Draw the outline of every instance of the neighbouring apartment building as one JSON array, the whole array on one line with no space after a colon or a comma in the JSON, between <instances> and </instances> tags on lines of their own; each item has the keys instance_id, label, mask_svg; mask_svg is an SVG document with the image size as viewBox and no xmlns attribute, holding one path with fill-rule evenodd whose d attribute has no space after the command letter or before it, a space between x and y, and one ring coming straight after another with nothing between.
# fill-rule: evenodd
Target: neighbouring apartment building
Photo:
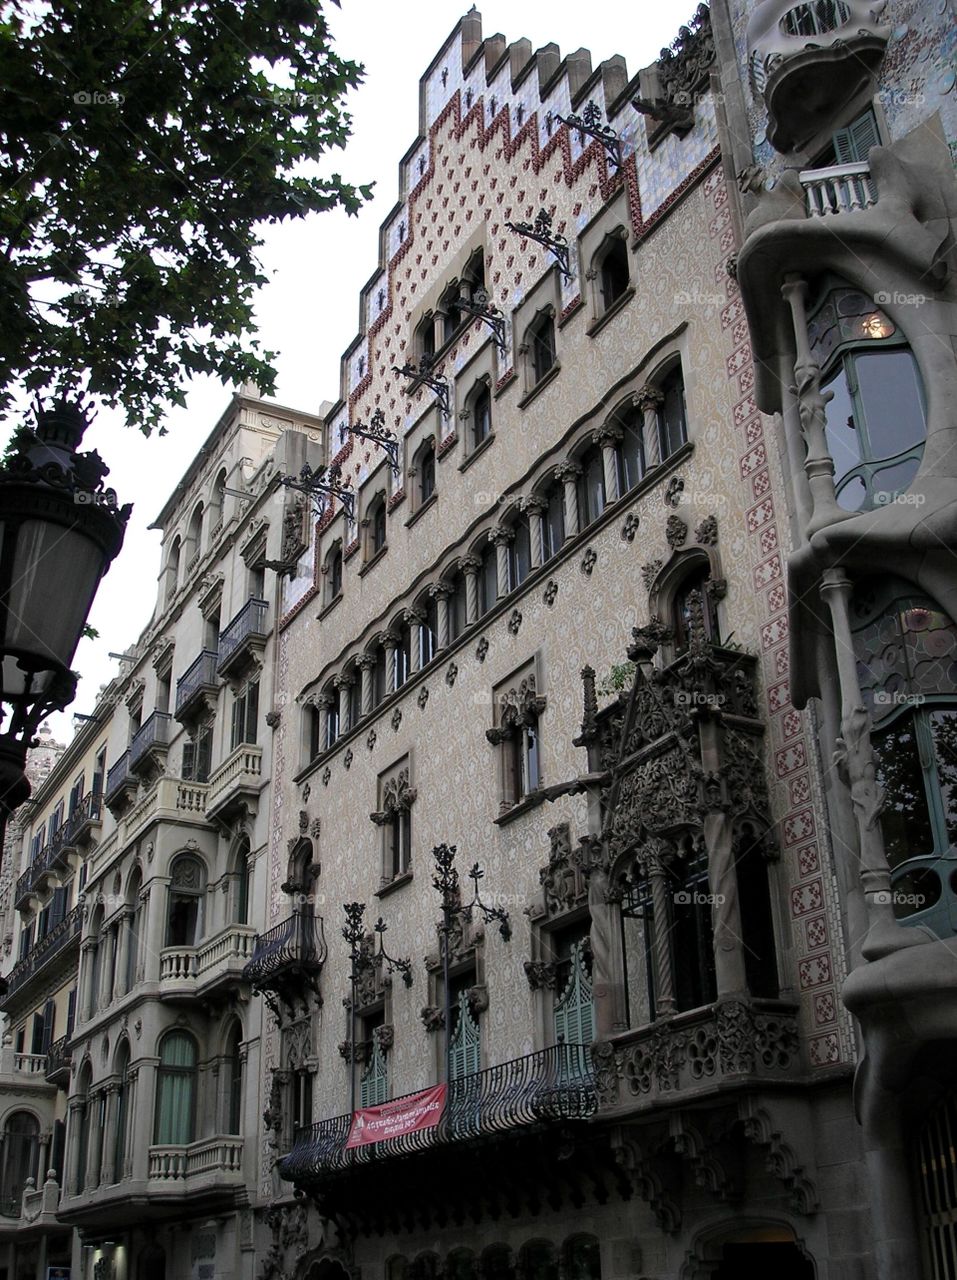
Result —
<instances>
[{"instance_id":1,"label":"neighbouring apartment building","mask_svg":"<svg viewBox=\"0 0 957 1280\"><path fill-rule=\"evenodd\" d=\"M30 800L13 902L18 918L2 1008L8 1021L3 1041L0 1270L7 1280L47 1280L47 1267L65 1267L76 1278L254 1277L254 1210L258 1196L258 1099L260 1011L241 975L263 928L269 816L265 793L271 773L275 569L302 549L303 506L280 485L281 476L318 462L322 421L241 392L234 398L155 522L162 533L162 564L154 619L121 660L119 674Z\"/></svg>"}]
</instances>

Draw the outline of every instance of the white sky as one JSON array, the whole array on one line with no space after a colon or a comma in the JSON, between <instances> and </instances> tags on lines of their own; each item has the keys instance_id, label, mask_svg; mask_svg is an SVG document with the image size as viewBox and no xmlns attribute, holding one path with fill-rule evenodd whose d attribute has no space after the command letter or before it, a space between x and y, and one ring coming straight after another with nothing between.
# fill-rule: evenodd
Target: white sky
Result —
<instances>
[{"instance_id":1,"label":"white sky","mask_svg":"<svg viewBox=\"0 0 957 1280\"><path fill-rule=\"evenodd\" d=\"M342 0L342 9L326 8L338 52L365 64L365 81L347 100L353 119L353 135L345 151L331 154L320 167L357 184L375 180L375 196L354 219L337 211L268 229L261 258L271 282L260 294L257 313L263 347L279 352L276 400L314 413L322 401L338 399L340 355L356 333L360 289L376 268L379 224L397 200L399 161L418 134L418 80L467 6L470 0L426 0L402 4L380 0ZM121 652L135 640L152 615L159 564L159 533L147 529L227 404L230 391L211 379L189 383L187 408L170 411L167 437L147 439L123 426L117 415L102 413L85 438L85 448L97 448L111 469L109 482L121 501L135 504L123 551L102 583L89 620L100 638L81 642L73 665L81 674L78 696L69 713L49 719L55 735L61 742L72 737L72 711L91 713L98 688L119 671L108 652ZM485 36L501 32L509 42L527 37L535 48L554 41L564 55L584 46L591 50L593 66L617 53L625 56L630 77L653 60L697 8L693 0L660 0L627 5L618 0L594 0L582 5L540 0L485 0L479 5Z\"/></svg>"}]
</instances>

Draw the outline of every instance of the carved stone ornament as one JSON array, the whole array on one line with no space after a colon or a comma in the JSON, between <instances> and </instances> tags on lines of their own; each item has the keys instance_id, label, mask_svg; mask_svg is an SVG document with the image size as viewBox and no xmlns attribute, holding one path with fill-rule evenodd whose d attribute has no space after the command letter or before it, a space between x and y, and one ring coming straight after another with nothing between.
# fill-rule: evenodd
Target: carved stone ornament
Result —
<instances>
[{"instance_id":1,"label":"carved stone ornament","mask_svg":"<svg viewBox=\"0 0 957 1280\"><path fill-rule=\"evenodd\" d=\"M417 701L418 705L421 710L424 710L429 700L429 691L428 687L423 685L420 689L418 694Z\"/></svg>"},{"instance_id":2,"label":"carved stone ornament","mask_svg":"<svg viewBox=\"0 0 957 1280\"><path fill-rule=\"evenodd\" d=\"M633 542L638 531L640 523L639 515L635 512L631 512L627 517L621 529L621 539L628 542Z\"/></svg>"},{"instance_id":3,"label":"carved stone ornament","mask_svg":"<svg viewBox=\"0 0 957 1280\"><path fill-rule=\"evenodd\" d=\"M681 500L680 495L684 492L685 486L684 480L679 476L672 476L666 488L664 496L664 502L669 506L676 508Z\"/></svg>"},{"instance_id":4,"label":"carved stone ornament","mask_svg":"<svg viewBox=\"0 0 957 1280\"><path fill-rule=\"evenodd\" d=\"M695 528L695 537L698 544L705 546L716 546L718 539L718 524L716 515L710 514Z\"/></svg>"},{"instance_id":5,"label":"carved stone ornament","mask_svg":"<svg viewBox=\"0 0 957 1280\"><path fill-rule=\"evenodd\" d=\"M480 639L476 648L476 658L480 663L484 663L489 649L489 642L486 636L482 636Z\"/></svg>"},{"instance_id":6,"label":"carved stone ornament","mask_svg":"<svg viewBox=\"0 0 957 1280\"><path fill-rule=\"evenodd\" d=\"M307 503L303 497L299 497L286 509L283 519L282 539L280 557L283 562L291 564L300 558L308 546L305 534Z\"/></svg>"},{"instance_id":7,"label":"carved stone ornament","mask_svg":"<svg viewBox=\"0 0 957 1280\"><path fill-rule=\"evenodd\" d=\"M445 678L447 685L451 688L454 684L458 674L458 666L453 662L451 662L446 671Z\"/></svg>"},{"instance_id":8,"label":"carved stone ornament","mask_svg":"<svg viewBox=\"0 0 957 1280\"><path fill-rule=\"evenodd\" d=\"M663 561L659 557L643 565L641 570L642 578L646 590L650 591L655 580L660 572L663 565Z\"/></svg>"},{"instance_id":9,"label":"carved stone ornament","mask_svg":"<svg viewBox=\"0 0 957 1280\"><path fill-rule=\"evenodd\" d=\"M540 869L540 882L543 889L546 909L550 916L569 910L584 899L585 887L580 868L573 858L569 823L560 823L549 829L550 849L548 865Z\"/></svg>"},{"instance_id":10,"label":"carved stone ornament","mask_svg":"<svg viewBox=\"0 0 957 1280\"><path fill-rule=\"evenodd\" d=\"M423 1025L428 1033L436 1032L444 1028L445 1020L444 1009L437 1006L426 1006L420 1011L420 1015Z\"/></svg>"},{"instance_id":11,"label":"carved stone ornament","mask_svg":"<svg viewBox=\"0 0 957 1280\"><path fill-rule=\"evenodd\" d=\"M407 765L385 781L382 794L382 810L370 814L371 820L378 825L383 825L391 821L395 814L409 811L415 802L418 790L410 785L410 772Z\"/></svg>"},{"instance_id":12,"label":"carved stone ornament","mask_svg":"<svg viewBox=\"0 0 957 1280\"><path fill-rule=\"evenodd\" d=\"M368 750L372 751L376 745L377 739L376 731L372 729L367 736L367 740L366 741Z\"/></svg>"},{"instance_id":13,"label":"carved stone ornament","mask_svg":"<svg viewBox=\"0 0 957 1280\"><path fill-rule=\"evenodd\" d=\"M524 969L529 986L532 991L543 989L555 990L557 974L557 965L553 962L525 960Z\"/></svg>"},{"instance_id":14,"label":"carved stone ornament","mask_svg":"<svg viewBox=\"0 0 957 1280\"><path fill-rule=\"evenodd\" d=\"M401 708L396 707L393 712L391 719L391 725L393 730L397 732L401 724L403 716Z\"/></svg>"},{"instance_id":15,"label":"carved stone ornament","mask_svg":"<svg viewBox=\"0 0 957 1280\"><path fill-rule=\"evenodd\" d=\"M497 745L521 726L533 726L546 707L547 701L544 696L539 696L536 691L536 680L534 672L530 672L518 685L500 694L498 698L499 724L494 728L486 731L486 737L493 745Z\"/></svg>"},{"instance_id":16,"label":"carved stone ornament","mask_svg":"<svg viewBox=\"0 0 957 1280\"><path fill-rule=\"evenodd\" d=\"M547 607L551 608L554 604L557 597L559 588L557 583L554 579L550 579L546 585L543 595L543 600Z\"/></svg>"},{"instance_id":17,"label":"carved stone ornament","mask_svg":"<svg viewBox=\"0 0 957 1280\"><path fill-rule=\"evenodd\" d=\"M277 710L271 710L265 714L265 722L269 728L274 729L278 727L281 721L281 712Z\"/></svg>"},{"instance_id":18,"label":"carved stone ornament","mask_svg":"<svg viewBox=\"0 0 957 1280\"><path fill-rule=\"evenodd\" d=\"M688 531L688 526L686 522L676 515L672 514L667 517L665 533L667 543L673 550L683 545L687 539Z\"/></svg>"},{"instance_id":19,"label":"carved stone ornament","mask_svg":"<svg viewBox=\"0 0 957 1280\"><path fill-rule=\"evenodd\" d=\"M592 548L587 548L580 565L581 572L586 576L591 576L598 559L597 552Z\"/></svg>"},{"instance_id":20,"label":"carved stone ornament","mask_svg":"<svg viewBox=\"0 0 957 1280\"><path fill-rule=\"evenodd\" d=\"M513 610L508 619L507 626L508 631L513 635L517 635L521 627L523 619L522 613L517 608Z\"/></svg>"},{"instance_id":21,"label":"carved stone ornament","mask_svg":"<svg viewBox=\"0 0 957 1280\"><path fill-rule=\"evenodd\" d=\"M327 787L332 776L331 769L328 765L324 768L321 778L323 785Z\"/></svg>"}]
</instances>

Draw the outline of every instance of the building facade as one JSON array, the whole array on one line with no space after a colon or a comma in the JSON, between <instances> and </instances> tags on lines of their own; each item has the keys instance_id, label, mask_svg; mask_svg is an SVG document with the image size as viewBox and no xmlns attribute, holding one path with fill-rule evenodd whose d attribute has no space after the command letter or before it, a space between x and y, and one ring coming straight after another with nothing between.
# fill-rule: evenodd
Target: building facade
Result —
<instances>
[{"instance_id":1,"label":"building facade","mask_svg":"<svg viewBox=\"0 0 957 1280\"><path fill-rule=\"evenodd\" d=\"M875 830L874 777L833 695L852 649L835 652L829 615L806 600L834 539L814 503L825 484L869 511L867 528L915 516L900 496L942 456L923 452L913 360L896 335L883 436L836 461L801 441L816 402L807 351L787 326L802 303L801 271L824 271L818 341L844 360L843 316L864 327L874 348L893 330L878 294L888 281L824 265L820 244L850 217L864 240L911 259L917 277L943 281L949 238L943 116L953 82L924 64L947 19L925 32L913 5L864 23L854 5L716 5L698 12L656 64L631 78L624 64L484 37L475 12L462 20L421 79L421 132L400 163L400 201L382 228L382 261L362 295L360 332L344 355L340 401L327 417L327 451L352 488L344 503L323 498L301 573L284 590L278 647L285 707L277 739L268 909L289 935L311 939L309 955L257 951L249 976L273 1007L263 1046L263 1196L279 1175L308 1198L278 1197L265 1276L780 1276L841 1278L954 1274L922 1248L953 1229L954 1202L941 1187L931 1228L919 1152L902 1138L910 1111L887 1110L908 982L947 983L944 967L916 961L891 989L873 966L924 935L897 917L920 885L876 872L851 835ZM909 74L927 85L924 114L894 110L891 130L921 134L893 170L926 200L902 242L874 214L878 109ZM952 662L942 546L937 597L929 652ZM953 355L934 330L943 424ZM944 1108L949 1045L934 1043L933 1073ZM367 1146L352 1121L355 1110L389 1136ZM870 1049L866 1002L881 1004L885 1021ZM852 372L836 412L852 418L859 408ZM851 627L884 636L876 602ZM851 1091L855 1072L873 1123L858 1124ZM930 994L924 1039L943 1038ZM914 1084L931 1065L914 1045ZM887 219L903 217L898 194L884 201ZM947 856L939 844L906 874ZM860 929L869 893L875 934ZM926 537L912 557L929 566ZM953 502L944 469L939 501Z\"/></svg>"},{"instance_id":2,"label":"building facade","mask_svg":"<svg viewBox=\"0 0 957 1280\"><path fill-rule=\"evenodd\" d=\"M264 860L270 818L264 794L271 772L275 569L301 550L303 508L278 480L319 459L321 420L237 393L156 521L164 541L157 603L152 622L122 658L120 675L103 691L95 710L33 797L15 896L17 961L6 976L4 1060L4 1227L7 1280L47 1280L47 1267L65 1267L73 1277L254 1276L260 1010L241 978L256 936L264 930Z\"/></svg>"}]
</instances>

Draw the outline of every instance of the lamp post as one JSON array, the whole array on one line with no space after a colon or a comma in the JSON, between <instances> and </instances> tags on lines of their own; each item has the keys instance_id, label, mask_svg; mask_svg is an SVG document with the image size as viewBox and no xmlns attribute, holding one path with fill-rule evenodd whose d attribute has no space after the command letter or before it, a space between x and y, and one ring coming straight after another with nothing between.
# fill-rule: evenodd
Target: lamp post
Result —
<instances>
[{"instance_id":1,"label":"lamp post","mask_svg":"<svg viewBox=\"0 0 957 1280\"><path fill-rule=\"evenodd\" d=\"M443 981L445 1041L445 1084L451 1088L451 999L449 975L450 961L450 939L455 921L471 923L474 908L478 908L485 924L497 921L502 939L509 942L511 935L510 914L502 907L490 907L481 901L478 884L485 874L478 863L473 864L467 875L473 883L473 897L468 903L461 903L458 871L454 864L457 846L444 844L432 848L435 867L433 886L439 891L442 908L442 920L438 927L441 937Z\"/></svg>"},{"instance_id":2,"label":"lamp post","mask_svg":"<svg viewBox=\"0 0 957 1280\"><path fill-rule=\"evenodd\" d=\"M89 423L85 410L62 399L49 406L36 405L36 428L20 427L14 434L8 456L0 465L0 850L7 817L30 796L30 786L25 774L26 753L41 722L51 711L64 709L76 694L76 676L69 668L100 581L121 547L131 507L117 508L115 492L102 487L109 470L96 452L78 453L78 447Z\"/></svg>"}]
</instances>

